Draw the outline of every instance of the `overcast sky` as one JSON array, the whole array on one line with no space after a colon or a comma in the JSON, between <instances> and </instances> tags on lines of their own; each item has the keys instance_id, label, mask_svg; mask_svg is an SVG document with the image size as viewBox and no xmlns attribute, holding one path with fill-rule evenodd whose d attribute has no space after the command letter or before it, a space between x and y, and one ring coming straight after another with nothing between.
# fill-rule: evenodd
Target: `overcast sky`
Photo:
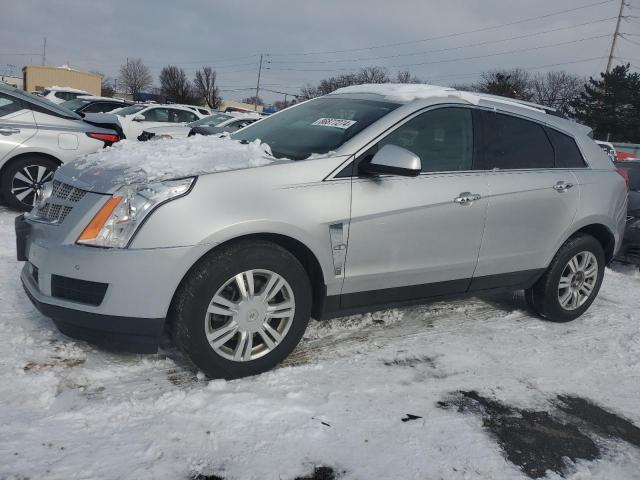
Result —
<instances>
[{"instance_id":1,"label":"overcast sky","mask_svg":"<svg viewBox=\"0 0 640 480\"><path fill-rule=\"evenodd\" d=\"M270 1L158 0L148 1L124 0L17 0L2 2L0 21L0 73L7 73L8 65L41 64L43 37L47 37L47 65L67 64L78 69L98 70L112 77L117 77L119 67L126 59L140 57L150 67L155 79L163 65L174 64L183 67L191 78L200 65L210 65L216 69L224 97L237 99L253 94L248 88L255 88L260 53L266 53L262 81L264 88L296 94L302 85L368 65L385 66L393 76L397 70L408 69L425 81L438 84L467 83L473 81L479 72L489 69L519 67L537 71L564 69L583 75L596 74L605 68L607 56L620 1L576 0L393 0L280 0ZM617 56L635 58L635 65L640 66L640 18L623 20L621 31L636 35L618 41ZM625 14L640 16L640 0L627 0L630 5ZM557 12L596 3L600 5L550 16ZM543 15L547 17L496 28L489 28ZM263 97L270 102L283 96L265 91ZM486 30L462 35L452 35L479 29ZM533 68L563 63L557 67ZM348 50L340 53L316 53Z\"/></svg>"}]
</instances>

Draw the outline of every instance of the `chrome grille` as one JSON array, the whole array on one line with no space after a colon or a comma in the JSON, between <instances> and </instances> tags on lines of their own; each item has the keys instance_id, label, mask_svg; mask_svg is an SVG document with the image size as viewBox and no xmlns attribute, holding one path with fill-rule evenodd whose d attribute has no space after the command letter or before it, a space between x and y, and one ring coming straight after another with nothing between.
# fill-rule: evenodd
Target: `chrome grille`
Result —
<instances>
[{"instance_id":1,"label":"chrome grille","mask_svg":"<svg viewBox=\"0 0 640 480\"><path fill-rule=\"evenodd\" d=\"M54 179L52 187L52 194L43 206L37 209L36 213L37 217L48 222L55 223L62 223L72 210L75 203L79 202L83 198L87 192Z\"/></svg>"},{"instance_id":2,"label":"chrome grille","mask_svg":"<svg viewBox=\"0 0 640 480\"><path fill-rule=\"evenodd\" d=\"M86 193L86 191L61 182L54 179L53 184L53 188L51 198L62 200L67 200L72 203L76 203L83 198Z\"/></svg>"}]
</instances>

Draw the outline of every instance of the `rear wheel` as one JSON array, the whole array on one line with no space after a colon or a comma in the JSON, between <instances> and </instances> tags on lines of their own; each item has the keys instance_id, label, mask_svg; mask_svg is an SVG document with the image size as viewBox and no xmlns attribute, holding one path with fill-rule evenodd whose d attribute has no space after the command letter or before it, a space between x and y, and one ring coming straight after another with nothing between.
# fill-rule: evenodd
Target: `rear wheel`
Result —
<instances>
[{"instance_id":1,"label":"rear wheel","mask_svg":"<svg viewBox=\"0 0 640 480\"><path fill-rule=\"evenodd\" d=\"M37 192L41 189L44 184L52 179L55 171L58 167L58 163L49 158L29 155L19 158L7 167L2 177L0 184L0 188L2 192L2 196L7 205L14 209L23 211L30 210L35 204Z\"/></svg>"},{"instance_id":2,"label":"rear wheel","mask_svg":"<svg viewBox=\"0 0 640 480\"><path fill-rule=\"evenodd\" d=\"M605 258L602 246L594 237L584 234L579 234L569 239L559 250L545 273L532 288L528 289L525 294L528 305L538 314L551 321L560 322L570 321L582 315L595 299L600 288L604 274Z\"/></svg>"},{"instance_id":3,"label":"rear wheel","mask_svg":"<svg viewBox=\"0 0 640 480\"><path fill-rule=\"evenodd\" d=\"M306 271L293 255L278 245L263 241L242 241L213 252L201 260L188 275L176 296L170 317L176 345L189 356L194 363L210 377L234 378L261 373L272 368L284 359L299 343L309 321L311 309L311 287Z\"/></svg>"}]
</instances>

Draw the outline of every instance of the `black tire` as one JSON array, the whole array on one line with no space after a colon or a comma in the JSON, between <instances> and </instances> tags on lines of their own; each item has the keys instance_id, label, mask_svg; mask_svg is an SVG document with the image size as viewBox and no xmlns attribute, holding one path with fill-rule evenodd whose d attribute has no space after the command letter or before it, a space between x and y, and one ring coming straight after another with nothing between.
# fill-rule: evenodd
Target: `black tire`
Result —
<instances>
[{"instance_id":1,"label":"black tire","mask_svg":"<svg viewBox=\"0 0 640 480\"><path fill-rule=\"evenodd\" d=\"M527 303L533 311L547 320L555 322L567 322L575 319L582 315L590 306L596 298L604 276L605 258L603 249L599 241L587 234L577 234L566 241L558 251L545 273L530 289L526 290L525 295ZM560 279L568 263L573 257L582 252L591 252L597 260L597 275L593 289L584 303L580 306L572 310L563 308L559 298L559 289Z\"/></svg>"},{"instance_id":2,"label":"black tire","mask_svg":"<svg viewBox=\"0 0 640 480\"><path fill-rule=\"evenodd\" d=\"M36 189L41 188L44 183L51 180L55 171L59 165L55 160L49 158L36 155L26 155L10 163L3 173L0 183L0 189L4 202L11 208L21 211L31 210L35 201L35 195ZM33 180L28 183L22 179Z\"/></svg>"},{"instance_id":3,"label":"black tire","mask_svg":"<svg viewBox=\"0 0 640 480\"><path fill-rule=\"evenodd\" d=\"M296 257L280 246L267 241L257 240L243 240L210 252L191 269L180 286L171 307L169 317L170 332L177 347L187 355L208 377L215 378L221 377L229 379L259 374L273 368L291 353L301 340L310 319L312 296L310 281L306 271ZM288 330L280 342L275 348L259 358L243 361L228 360L216 352L207 340L205 332L205 319L209 305L214 295L230 279L238 274L249 270L266 270L276 273L286 280L293 291L295 310Z\"/></svg>"}]
</instances>

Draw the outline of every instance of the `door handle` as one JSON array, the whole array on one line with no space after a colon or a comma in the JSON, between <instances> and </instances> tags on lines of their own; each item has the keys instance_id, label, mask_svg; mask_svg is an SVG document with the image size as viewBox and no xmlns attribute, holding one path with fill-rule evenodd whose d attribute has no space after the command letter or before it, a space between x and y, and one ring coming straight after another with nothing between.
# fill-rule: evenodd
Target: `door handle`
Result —
<instances>
[{"instance_id":1,"label":"door handle","mask_svg":"<svg viewBox=\"0 0 640 480\"><path fill-rule=\"evenodd\" d=\"M2 127L0 127L0 134L5 135L10 135L20 133L20 129L16 128Z\"/></svg>"},{"instance_id":2,"label":"door handle","mask_svg":"<svg viewBox=\"0 0 640 480\"><path fill-rule=\"evenodd\" d=\"M572 183L570 183L562 181L558 181L553 187L553 189L561 193L566 192L566 191L574 186Z\"/></svg>"},{"instance_id":3,"label":"door handle","mask_svg":"<svg viewBox=\"0 0 640 480\"><path fill-rule=\"evenodd\" d=\"M464 192L459 194L459 196L454 199L454 202L459 204L462 205L470 205L475 201L479 200L482 196L478 194L473 194L469 192Z\"/></svg>"}]
</instances>

